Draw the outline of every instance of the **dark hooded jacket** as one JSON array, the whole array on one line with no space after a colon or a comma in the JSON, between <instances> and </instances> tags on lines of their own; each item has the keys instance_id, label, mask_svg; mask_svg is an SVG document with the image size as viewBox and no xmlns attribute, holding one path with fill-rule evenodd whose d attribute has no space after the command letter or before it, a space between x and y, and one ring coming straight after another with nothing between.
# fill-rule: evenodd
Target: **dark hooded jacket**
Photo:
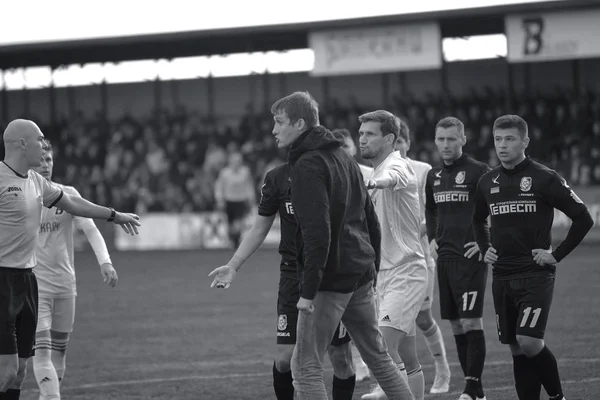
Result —
<instances>
[{"instance_id":1,"label":"dark hooded jacket","mask_svg":"<svg viewBox=\"0 0 600 400\"><path fill-rule=\"evenodd\" d=\"M343 141L336 139L330 131L320 125L303 133L292 145L289 152L289 162L292 167L291 195L294 211L298 225L296 239L298 271L301 283L301 297L312 300L318 291L327 291L349 293L376 278L379 267L381 235L377 217L357 162L342 149Z\"/></svg>"}]
</instances>

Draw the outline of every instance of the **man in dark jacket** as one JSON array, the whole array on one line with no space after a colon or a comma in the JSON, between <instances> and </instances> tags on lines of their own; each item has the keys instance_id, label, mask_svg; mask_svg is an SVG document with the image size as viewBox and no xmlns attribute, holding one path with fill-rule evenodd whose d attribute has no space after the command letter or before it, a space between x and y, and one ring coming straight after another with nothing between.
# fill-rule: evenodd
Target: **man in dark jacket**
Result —
<instances>
[{"instance_id":1,"label":"man in dark jacket","mask_svg":"<svg viewBox=\"0 0 600 400\"><path fill-rule=\"evenodd\" d=\"M273 132L279 147L290 147L289 162L292 167L291 190L292 204L298 225L296 242L298 267L301 285L301 296L297 306L300 312L297 324L297 340L292 361L294 385L300 399L328 399L323 380L323 359L340 319L345 325L362 356L390 400L414 398L390 356L378 326L376 301L373 287L378 268L381 237L377 217L367 191L357 162L342 149L343 142L335 138L330 131L319 125L318 104L307 92L296 92L275 102L271 108L275 123Z\"/></svg>"}]
</instances>

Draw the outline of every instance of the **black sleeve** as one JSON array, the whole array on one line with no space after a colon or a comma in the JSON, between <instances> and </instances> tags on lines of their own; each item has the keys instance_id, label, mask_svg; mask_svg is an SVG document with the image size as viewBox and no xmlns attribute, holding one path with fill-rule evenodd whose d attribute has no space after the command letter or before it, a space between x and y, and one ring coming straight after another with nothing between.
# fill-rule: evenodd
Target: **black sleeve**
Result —
<instances>
[{"instance_id":1,"label":"black sleeve","mask_svg":"<svg viewBox=\"0 0 600 400\"><path fill-rule=\"evenodd\" d=\"M482 179L480 179L475 193L473 214L472 219L472 227L475 239L480 249L480 254L485 255L491 244L489 228L487 221L489 214L488 204L485 198L484 190L482 187Z\"/></svg>"},{"instance_id":2,"label":"black sleeve","mask_svg":"<svg viewBox=\"0 0 600 400\"><path fill-rule=\"evenodd\" d=\"M425 195L425 209L426 225L428 240L430 242L436 238L438 222L437 207L434 197L433 193L433 189L429 173L426 180Z\"/></svg>"},{"instance_id":3,"label":"black sleeve","mask_svg":"<svg viewBox=\"0 0 600 400\"><path fill-rule=\"evenodd\" d=\"M552 253L555 259L559 262L563 259L577 247L592 227L594 223L592 218L583 202L568 185L566 181L555 172L553 172L549 184L544 186L543 192L549 204L555 208L561 211L572 220L572 224L566 237Z\"/></svg>"},{"instance_id":4,"label":"black sleeve","mask_svg":"<svg viewBox=\"0 0 600 400\"><path fill-rule=\"evenodd\" d=\"M313 300L322 280L329 252L331 237L331 231L329 210L330 204L327 183L324 176L323 169L317 162L310 159L301 160L297 162L293 170L292 187L292 201L296 218L301 231L303 243L303 275L301 288L301 296L306 299Z\"/></svg>"},{"instance_id":5,"label":"black sleeve","mask_svg":"<svg viewBox=\"0 0 600 400\"><path fill-rule=\"evenodd\" d=\"M279 211L279 206L278 191L273 170L271 170L266 174L261 190L261 197L260 202L258 208L258 214L265 217L274 215Z\"/></svg>"},{"instance_id":6,"label":"black sleeve","mask_svg":"<svg viewBox=\"0 0 600 400\"><path fill-rule=\"evenodd\" d=\"M375 267L377 272L379 272L380 263L381 257L381 233L380 226L376 212L370 196L366 193L365 210L366 216L370 239L371 244L375 252Z\"/></svg>"}]
</instances>

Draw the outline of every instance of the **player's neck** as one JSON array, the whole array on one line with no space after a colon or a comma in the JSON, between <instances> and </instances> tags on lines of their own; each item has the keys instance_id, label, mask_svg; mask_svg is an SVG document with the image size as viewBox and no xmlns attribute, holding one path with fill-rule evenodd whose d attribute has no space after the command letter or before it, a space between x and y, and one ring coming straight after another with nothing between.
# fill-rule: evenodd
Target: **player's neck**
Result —
<instances>
[{"instance_id":1,"label":"player's neck","mask_svg":"<svg viewBox=\"0 0 600 400\"><path fill-rule=\"evenodd\" d=\"M510 170L515 168L518 165L523 162L526 158L525 154L521 154L518 158L513 161L509 162L501 162L502 167L503 167Z\"/></svg>"},{"instance_id":2,"label":"player's neck","mask_svg":"<svg viewBox=\"0 0 600 400\"><path fill-rule=\"evenodd\" d=\"M393 153L394 150L385 149L379 156L370 160L374 169L376 169L389 155Z\"/></svg>"},{"instance_id":3,"label":"player's neck","mask_svg":"<svg viewBox=\"0 0 600 400\"><path fill-rule=\"evenodd\" d=\"M461 152L460 152L457 157L451 160L443 160L444 164L450 166L448 165L453 165L456 161L462 157L463 153Z\"/></svg>"},{"instance_id":4,"label":"player's neck","mask_svg":"<svg viewBox=\"0 0 600 400\"><path fill-rule=\"evenodd\" d=\"M14 171L21 175L26 176L30 168L27 162L23 159L19 157L15 157L7 156L4 159L4 163L8 166Z\"/></svg>"}]
</instances>

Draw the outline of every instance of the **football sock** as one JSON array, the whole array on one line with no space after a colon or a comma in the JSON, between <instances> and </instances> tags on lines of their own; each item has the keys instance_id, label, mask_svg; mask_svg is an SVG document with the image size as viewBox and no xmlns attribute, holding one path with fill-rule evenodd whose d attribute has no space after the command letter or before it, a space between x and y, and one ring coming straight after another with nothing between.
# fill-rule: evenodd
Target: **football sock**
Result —
<instances>
[{"instance_id":1,"label":"football sock","mask_svg":"<svg viewBox=\"0 0 600 400\"><path fill-rule=\"evenodd\" d=\"M537 372L539 380L544 387L551 400L564 398L556 359L552 352L545 346L540 353L535 356L530 358L529 360Z\"/></svg>"},{"instance_id":2,"label":"football sock","mask_svg":"<svg viewBox=\"0 0 600 400\"><path fill-rule=\"evenodd\" d=\"M483 330L474 330L466 333L466 336L468 344L466 360L466 372L465 376L466 382L466 387L465 392L469 394L483 395L482 391L478 390L482 387L481 381L486 355L486 349L485 336Z\"/></svg>"},{"instance_id":3,"label":"football sock","mask_svg":"<svg viewBox=\"0 0 600 400\"><path fill-rule=\"evenodd\" d=\"M404 363L399 363L398 362L397 367L401 375L405 382L408 382L408 378L406 369Z\"/></svg>"},{"instance_id":4,"label":"football sock","mask_svg":"<svg viewBox=\"0 0 600 400\"><path fill-rule=\"evenodd\" d=\"M420 365L418 368L407 373L407 376L409 387L413 395L415 400L424 400L424 389L425 387L424 376Z\"/></svg>"},{"instance_id":5,"label":"football sock","mask_svg":"<svg viewBox=\"0 0 600 400\"><path fill-rule=\"evenodd\" d=\"M428 349L430 353L434 360L436 367L436 372L440 369L446 369L448 366L445 347L443 337L438 325L434 320L433 324L427 331L423 332Z\"/></svg>"},{"instance_id":6,"label":"football sock","mask_svg":"<svg viewBox=\"0 0 600 400\"><path fill-rule=\"evenodd\" d=\"M59 384L57 373L51 360L51 351L47 348L37 348L33 360L33 370L40 392L40 398L47 400L56 400L60 399Z\"/></svg>"},{"instance_id":7,"label":"football sock","mask_svg":"<svg viewBox=\"0 0 600 400\"><path fill-rule=\"evenodd\" d=\"M531 362L525 355L519 355L517 356L513 356L513 370L515 381L515 386L519 400L540 400L541 384L536 373L536 371Z\"/></svg>"},{"instance_id":8,"label":"football sock","mask_svg":"<svg viewBox=\"0 0 600 400\"><path fill-rule=\"evenodd\" d=\"M467 368L466 370L467 362L467 354L468 344L467 337L464 333L460 335L454 335L455 340L457 348L458 357L464 375L467 376Z\"/></svg>"},{"instance_id":9,"label":"football sock","mask_svg":"<svg viewBox=\"0 0 600 400\"><path fill-rule=\"evenodd\" d=\"M5 393L2 395L1 399L4 400L19 400L21 391L20 389L7 389Z\"/></svg>"},{"instance_id":10,"label":"football sock","mask_svg":"<svg viewBox=\"0 0 600 400\"><path fill-rule=\"evenodd\" d=\"M355 387L356 379L356 375L352 375L350 378L344 379L337 378L334 374L333 379L332 392L332 396L333 400L352 400L353 395Z\"/></svg>"},{"instance_id":11,"label":"football sock","mask_svg":"<svg viewBox=\"0 0 600 400\"><path fill-rule=\"evenodd\" d=\"M294 400L294 391L293 380L291 370L287 372L283 373L278 371L274 362L273 367L273 385L277 400Z\"/></svg>"},{"instance_id":12,"label":"football sock","mask_svg":"<svg viewBox=\"0 0 600 400\"><path fill-rule=\"evenodd\" d=\"M66 367L66 354L69 338L52 338L52 346L51 359L57 374L58 378L60 384L64 378Z\"/></svg>"}]
</instances>

